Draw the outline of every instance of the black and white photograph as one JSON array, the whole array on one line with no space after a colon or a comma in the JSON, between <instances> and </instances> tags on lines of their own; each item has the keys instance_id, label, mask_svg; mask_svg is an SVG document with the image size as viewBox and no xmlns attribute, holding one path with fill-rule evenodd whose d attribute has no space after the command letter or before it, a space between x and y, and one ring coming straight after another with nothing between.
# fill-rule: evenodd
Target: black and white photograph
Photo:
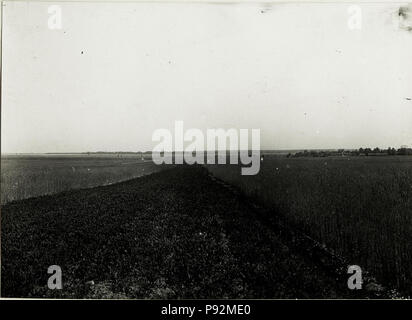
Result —
<instances>
[{"instance_id":1,"label":"black and white photograph","mask_svg":"<svg viewBox=\"0 0 412 320\"><path fill-rule=\"evenodd\" d=\"M204 1L43 1L1 1L1 298L38 299L154 300L171 301L159 310L159 314L184 316L252 313L244 299L305 300L410 300L412 288L412 3L361 1L357 2ZM219 299L221 303L197 309L173 306L173 301L186 299ZM232 298L242 304L225 303Z\"/></svg>"}]
</instances>

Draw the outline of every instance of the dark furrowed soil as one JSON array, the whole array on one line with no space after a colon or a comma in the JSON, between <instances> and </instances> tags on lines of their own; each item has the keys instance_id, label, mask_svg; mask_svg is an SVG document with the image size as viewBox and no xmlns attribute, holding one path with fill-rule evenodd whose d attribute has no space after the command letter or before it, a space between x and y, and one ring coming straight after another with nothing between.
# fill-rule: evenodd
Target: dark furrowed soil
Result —
<instances>
[{"instance_id":1,"label":"dark furrowed soil","mask_svg":"<svg viewBox=\"0 0 412 320\"><path fill-rule=\"evenodd\" d=\"M2 206L1 216L2 281L1 296L12 297L130 298L325 298L350 297L346 284L326 272L316 262L309 259L303 251L288 245L289 239L283 239L279 230L259 219L257 212L246 200L237 198L228 190L211 179L206 169L196 166L182 166L114 185L66 192L58 194L19 201ZM58 265L62 268L63 290L51 290L47 288L48 267L52 265Z\"/></svg>"}]
</instances>

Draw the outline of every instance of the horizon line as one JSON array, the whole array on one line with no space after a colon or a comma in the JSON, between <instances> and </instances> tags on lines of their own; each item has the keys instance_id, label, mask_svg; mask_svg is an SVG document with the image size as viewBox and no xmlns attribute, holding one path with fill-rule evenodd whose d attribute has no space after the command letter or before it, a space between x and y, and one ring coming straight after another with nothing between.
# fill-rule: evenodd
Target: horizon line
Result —
<instances>
[{"instance_id":1,"label":"horizon line","mask_svg":"<svg viewBox=\"0 0 412 320\"><path fill-rule=\"evenodd\" d=\"M134 154L146 154L154 152L149 150L143 151L118 151L76 151L54 152L0 152L1 155L15 155L24 154L28 155L33 154L33 155L38 154L75 154L119 154L123 153ZM274 152L279 151L283 152L292 151L302 151L306 150L311 151L320 151L341 150L350 151L368 148L372 149L377 148L383 150L387 150L387 148L396 148L396 147L389 146L385 148L375 147L343 148L302 148L280 149L272 149L262 148L258 150L263 151L270 151ZM193 150L192 152L221 152L223 151L227 152L254 151L253 149L243 150L238 150L219 149L211 151L205 150ZM186 152L190 152L192 151L178 150L180 151L162 151L165 153ZM412 148L408 145L403 145L398 148Z\"/></svg>"}]
</instances>

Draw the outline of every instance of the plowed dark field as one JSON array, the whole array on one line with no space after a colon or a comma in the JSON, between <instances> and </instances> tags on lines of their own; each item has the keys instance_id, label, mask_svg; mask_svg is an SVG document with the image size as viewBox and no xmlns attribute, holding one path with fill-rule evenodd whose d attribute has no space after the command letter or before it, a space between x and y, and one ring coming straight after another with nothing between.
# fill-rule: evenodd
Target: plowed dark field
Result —
<instances>
[{"instance_id":1,"label":"plowed dark field","mask_svg":"<svg viewBox=\"0 0 412 320\"><path fill-rule=\"evenodd\" d=\"M2 296L15 297L129 298L334 298L354 295L346 287L346 282L337 279L309 257L305 248L298 248L292 244L294 239L282 237L282 230L261 218L255 208L243 197L237 196L211 178L206 169L196 166L182 166L121 183L97 188L69 191L58 194L13 202L3 206L1 211L2 287ZM47 288L48 270L49 265L58 265L62 268L63 290L51 290Z\"/></svg>"}]
</instances>

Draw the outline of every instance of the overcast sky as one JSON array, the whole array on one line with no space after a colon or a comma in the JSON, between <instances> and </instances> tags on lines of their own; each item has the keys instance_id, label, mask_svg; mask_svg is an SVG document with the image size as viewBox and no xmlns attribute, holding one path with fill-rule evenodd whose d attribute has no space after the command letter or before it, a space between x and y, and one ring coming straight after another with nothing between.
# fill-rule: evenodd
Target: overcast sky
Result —
<instances>
[{"instance_id":1,"label":"overcast sky","mask_svg":"<svg viewBox=\"0 0 412 320\"><path fill-rule=\"evenodd\" d=\"M48 3L7 3L3 8L3 82L1 137L2 153L33 152L132 151L152 149L155 144L151 139L154 129L173 128L175 120L183 120L186 128L257 128L261 130L261 147L267 149L347 148L412 145L412 37L412 32L395 26L399 13L399 4L362 4L362 30L348 29L348 4L213 5L209 4L80 3L62 4L62 29L53 31L48 28ZM406 9L402 19L407 20L408 14Z\"/></svg>"}]
</instances>

